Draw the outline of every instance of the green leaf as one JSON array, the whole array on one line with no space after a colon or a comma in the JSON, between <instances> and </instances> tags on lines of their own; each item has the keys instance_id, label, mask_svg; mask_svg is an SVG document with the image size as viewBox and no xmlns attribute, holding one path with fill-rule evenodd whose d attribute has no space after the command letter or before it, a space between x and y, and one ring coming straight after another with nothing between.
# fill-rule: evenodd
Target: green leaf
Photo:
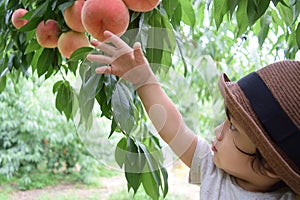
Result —
<instances>
[{"instance_id":1,"label":"green leaf","mask_svg":"<svg viewBox=\"0 0 300 200\"><path fill-rule=\"evenodd\" d=\"M169 66L167 67L172 66L172 55L171 53L167 51L163 51L163 54L161 62L163 66Z\"/></svg>"},{"instance_id":2,"label":"green leaf","mask_svg":"<svg viewBox=\"0 0 300 200\"><path fill-rule=\"evenodd\" d=\"M67 90L66 93L66 97L68 97L64 100L68 103L66 103L66 107L64 109L64 113L67 119L70 119L72 115L73 99L74 97L73 90L69 83L67 82L65 82L65 86Z\"/></svg>"},{"instance_id":3,"label":"green leaf","mask_svg":"<svg viewBox=\"0 0 300 200\"><path fill-rule=\"evenodd\" d=\"M157 34L162 36L163 42L163 50L172 53L175 51L176 47L176 38L174 28L173 30L172 26L168 20L169 19L164 16L162 16L162 28L158 29L157 32L158 32Z\"/></svg>"},{"instance_id":4,"label":"green leaf","mask_svg":"<svg viewBox=\"0 0 300 200\"><path fill-rule=\"evenodd\" d=\"M98 94L96 96L97 101L100 106L101 111L102 113L101 112L101 117L104 116L108 118L109 119L111 119L112 114L111 111L111 102L107 100L108 96L107 98L105 91L105 87L102 87Z\"/></svg>"},{"instance_id":5,"label":"green leaf","mask_svg":"<svg viewBox=\"0 0 300 200\"><path fill-rule=\"evenodd\" d=\"M276 7L278 3L282 3L284 6L288 7L288 5L283 1L285 0L272 0L273 3Z\"/></svg>"},{"instance_id":6,"label":"green leaf","mask_svg":"<svg viewBox=\"0 0 300 200\"><path fill-rule=\"evenodd\" d=\"M168 38L169 34L172 30L171 30L167 29L171 26L168 21L166 22L165 23L165 18L159 12L155 11L156 12L145 13L145 19L142 24L143 28L141 28L145 31L142 31L140 35L142 46L148 47L146 49L145 55L150 63L155 63L157 64L161 63L163 49L169 50L169 48L172 48L172 43L168 42L173 38ZM166 29L167 23L169 27Z\"/></svg>"},{"instance_id":7,"label":"green leaf","mask_svg":"<svg viewBox=\"0 0 300 200\"><path fill-rule=\"evenodd\" d=\"M44 3L42 4L34 10L33 9L32 14L29 20L31 20L37 18L42 18L46 13L48 8L49 2L50 1L44 1ZM30 10L29 12L31 12Z\"/></svg>"},{"instance_id":8,"label":"green leaf","mask_svg":"<svg viewBox=\"0 0 300 200\"><path fill-rule=\"evenodd\" d=\"M37 70L38 76L41 76L46 73L49 69L50 66L51 68L51 63L49 62L49 58L53 58L53 49L45 48L44 49L38 59L37 64Z\"/></svg>"},{"instance_id":9,"label":"green leaf","mask_svg":"<svg viewBox=\"0 0 300 200\"><path fill-rule=\"evenodd\" d=\"M147 195L148 194L153 200L157 200L159 197L159 187L156 183L156 182L154 178L150 172L144 172L142 175L142 184Z\"/></svg>"},{"instance_id":10,"label":"green leaf","mask_svg":"<svg viewBox=\"0 0 300 200\"><path fill-rule=\"evenodd\" d=\"M29 19L28 23L24 25L24 26L19 29L21 31L29 31L35 29L38 25L45 17L47 13L49 2L50 1L44 1L44 3L42 4L34 10L31 10L26 13L24 17L26 16L30 16Z\"/></svg>"},{"instance_id":11,"label":"green leaf","mask_svg":"<svg viewBox=\"0 0 300 200\"><path fill-rule=\"evenodd\" d=\"M153 63L159 64L160 63L162 58L163 50L165 47L165 43L164 38L168 35L161 31L160 32L161 28L165 27L165 24L164 19L160 12L159 12L155 10L154 11L150 13L146 13L145 18L145 24L148 23L151 27L146 29L148 30L143 32L142 33L141 37L142 39L142 43L147 47L146 50L145 56L146 56L150 64Z\"/></svg>"},{"instance_id":12,"label":"green leaf","mask_svg":"<svg viewBox=\"0 0 300 200\"><path fill-rule=\"evenodd\" d=\"M125 81L121 81L116 84L116 85L113 93L111 103L112 101L112 109L114 118L119 125L121 129L125 131L125 133L129 134L132 130L134 126L135 122L134 119L134 115L131 104L132 104L132 96L131 98L132 93L130 91L128 87L124 82Z\"/></svg>"},{"instance_id":13,"label":"green leaf","mask_svg":"<svg viewBox=\"0 0 300 200\"><path fill-rule=\"evenodd\" d=\"M94 99L96 95L102 87L102 84L101 75L94 73L89 78L84 81L86 82L82 82L82 85L80 89L79 96L82 101L80 102L83 104L87 101L91 100L89 99Z\"/></svg>"},{"instance_id":14,"label":"green leaf","mask_svg":"<svg viewBox=\"0 0 300 200\"><path fill-rule=\"evenodd\" d=\"M276 5L277 7L277 3L278 4L280 0L272 0L272 1L275 7Z\"/></svg>"},{"instance_id":15,"label":"green leaf","mask_svg":"<svg viewBox=\"0 0 300 200\"><path fill-rule=\"evenodd\" d=\"M236 35L236 37L238 37L245 32L248 26L249 26L247 12L247 4L248 0L243 0L238 4L238 8L236 14L236 15L238 26L238 31Z\"/></svg>"},{"instance_id":16,"label":"green leaf","mask_svg":"<svg viewBox=\"0 0 300 200\"><path fill-rule=\"evenodd\" d=\"M79 63L78 61L70 61L66 64L68 64L68 70L70 70L75 76L76 74L76 73Z\"/></svg>"},{"instance_id":17,"label":"green leaf","mask_svg":"<svg viewBox=\"0 0 300 200\"><path fill-rule=\"evenodd\" d=\"M216 25L217 29L219 28L221 23L222 23L224 15L230 10L230 7L229 0L213 0L213 10L214 18Z\"/></svg>"},{"instance_id":18,"label":"green leaf","mask_svg":"<svg viewBox=\"0 0 300 200\"><path fill-rule=\"evenodd\" d=\"M123 137L118 143L115 150L115 159L120 168L122 168L125 162L126 155L127 149L127 141L126 137Z\"/></svg>"},{"instance_id":19,"label":"green leaf","mask_svg":"<svg viewBox=\"0 0 300 200\"><path fill-rule=\"evenodd\" d=\"M248 21L251 27L262 15L263 15L269 6L270 1L268 0L262 0L264 1L258 0L248 0L247 13L248 17Z\"/></svg>"},{"instance_id":20,"label":"green leaf","mask_svg":"<svg viewBox=\"0 0 300 200\"><path fill-rule=\"evenodd\" d=\"M162 2L163 6L166 11L168 16L169 16L170 20L172 18L175 12L175 11L179 5L179 0L162 0Z\"/></svg>"},{"instance_id":21,"label":"green leaf","mask_svg":"<svg viewBox=\"0 0 300 200\"><path fill-rule=\"evenodd\" d=\"M6 85L6 76L2 76L4 77L0 77L0 93L5 89Z\"/></svg>"},{"instance_id":22,"label":"green leaf","mask_svg":"<svg viewBox=\"0 0 300 200\"><path fill-rule=\"evenodd\" d=\"M71 1L67 2L66 2L59 5L59 8L62 13L63 13L65 9L71 6L74 2L69 2Z\"/></svg>"},{"instance_id":23,"label":"green leaf","mask_svg":"<svg viewBox=\"0 0 300 200\"><path fill-rule=\"evenodd\" d=\"M134 141L129 136L127 139L127 151L128 153L126 155L126 160L125 165L130 168L127 168L127 169L133 172L137 171L136 164L137 158L138 158L137 154L138 152L138 148Z\"/></svg>"},{"instance_id":24,"label":"green leaf","mask_svg":"<svg viewBox=\"0 0 300 200\"><path fill-rule=\"evenodd\" d=\"M146 49L146 53L145 55L149 61L149 62L152 68L153 64L157 64L161 63L162 58L163 50L154 48L148 48ZM155 72L157 70L151 69Z\"/></svg>"},{"instance_id":25,"label":"green leaf","mask_svg":"<svg viewBox=\"0 0 300 200\"><path fill-rule=\"evenodd\" d=\"M84 123L86 127L87 128L91 128L90 124L92 119L92 108L93 110L96 95L98 94L102 87L103 81L102 83L101 75L97 75L94 70L95 70L93 63L89 62L83 62L80 67L79 72L82 80L82 84L78 95L78 101L81 115L80 124Z\"/></svg>"},{"instance_id":26,"label":"green leaf","mask_svg":"<svg viewBox=\"0 0 300 200\"><path fill-rule=\"evenodd\" d=\"M13 66L13 63L14 57L17 55L13 53L11 55L10 53L9 59L7 64L7 68L11 70Z\"/></svg>"},{"instance_id":27,"label":"green leaf","mask_svg":"<svg viewBox=\"0 0 300 200\"><path fill-rule=\"evenodd\" d=\"M139 166L140 163L136 161L138 161L139 156L138 156L140 153L138 148L134 141L129 136L127 139L127 147L125 163L125 176L127 180L128 184L128 189L133 188L135 194L141 183L141 170L142 170L144 166Z\"/></svg>"},{"instance_id":28,"label":"green leaf","mask_svg":"<svg viewBox=\"0 0 300 200\"><path fill-rule=\"evenodd\" d=\"M264 16L260 18L261 27L258 37L260 47L262 46L266 38L267 38L270 27L270 24L272 20L270 15L264 15Z\"/></svg>"},{"instance_id":29,"label":"green leaf","mask_svg":"<svg viewBox=\"0 0 300 200\"><path fill-rule=\"evenodd\" d=\"M133 12L131 16L130 17L130 23L135 22L133 21L138 20L139 16L140 18L141 12Z\"/></svg>"},{"instance_id":30,"label":"green leaf","mask_svg":"<svg viewBox=\"0 0 300 200\"><path fill-rule=\"evenodd\" d=\"M111 128L110 133L108 137L109 140L110 138L113 134L117 127L117 123L115 122L114 118L112 118L111 123Z\"/></svg>"},{"instance_id":31,"label":"green leaf","mask_svg":"<svg viewBox=\"0 0 300 200\"><path fill-rule=\"evenodd\" d=\"M161 180L158 171L158 163L155 159L147 149L146 146L140 143L139 142L139 147L143 153L144 153L147 164L146 167L148 167L144 170L149 171L150 171L151 175L153 178L157 186L161 185Z\"/></svg>"},{"instance_id":32,"label":"green leaf","mask_svg":"<svg viewBox=\"0 0 300 200\"><path fill-rule=\"evenodd\" d=\"M83 124L85 126L86 130L90 130L88 129L92 128L93 122L93 116L92 111L94 106L95 100L94 98L87 101L83 104L81 104L79 105L80 111L80 120L79 124L81 125Z\"/></svg>"},{"instance_id":33,"label":"green leaf","mask_svg":"<svg viewBox=\"0 0 300 200\"><path fill-rule=\"evenodd\" d=\"M53 90L56 91L57 91L56 100L55 104L57 109L62 113L64 113L67 119L70 119L72 112L72 105L74 96L73 95L73 91L68 81L64 81L63 83L59 82L57 82L57 84Z\"/></svg>"},{"instance_id":34,"label":"green leaf","mask_svg":"<svg viewBox=\"0 0 300 200\"><path fill-rule=\"evenodd\" d=\"M105 87L104 88L106 97L108 98L106 100L108 104L111 100L115 86L117 83L117 79L115 75L109 74L104 74L102 78L103 78Z\"/></svg>"},{"instance_id":35,"label":"green leaf","mask_svg":"<svg viewBox=\"0 0 300 200\"><path fill-rule=\"evenodd\" d=\"M272 18L273 22L272 25L273 23L276 28L278 26L275 26L275 24L279 26L280 27L284 27L285 25L284 26L284 21L278 16L278 12L276 10L272 10L271 13Z\"/></svg>"},{"instance_id":36,"label":"green leaf","mask_svg":"<svg viewBox=\"0 0 300 200\"><path fill-rule=\"evenodd\" d=\"M182 11L182 21L187 25L191 26L193 28L195 25L196 20L195 18L195 14L194 10L190 1L186 0L180 0L181 7Z\"/></svg>"},{"instance_id":37,"label":"green leaf","mask_svg":"<svg viewBox=\"0 0 300 200\"><path fill-rule=\"evenodd\" d=\"M130 190L130 188L133 188L134 192L135 195L138 189L141 184L142 180L142 174L140 173L136 173L128 172L126 169L126 165L125 168L125 175L128 185L128 190Z\"/></svg>"},{"instance_id":38,"label":"green leaf","mask_svg":"<svg viewBox=\"0 0 300 200\"><path fill-rule=\"evenodd\" d=\"M66 104L65 100L66 96L65 88L62 83L61 88L60 86L57 92L56 99L56 100L55 104L57 109L62 113L63 113L64 109L64 108L66 105Z\"/></svg>"},{"instance_id":39,"label":"green leaf","mask_svg":"<svg viewBox=\"0 0 300 200\"><path fill-rule=\"evenodd\" d=\"M182 13L181 4L179 4L176 8L173 15L171 19L171 22L175 29L179 27L180 27L180 25L183 13L182 15Z\"/></svg>"},{"instance_id":40,"label":"green leaf","mask_svg":"<svg viewBox=\"0 0 300 200\"><path fill-rule=\"evenodd\" d=\"M300 22L299 22L296 29L296 40L298 48L299 50L300 48Z\"/></svg>"},{"instance_id":41,"label":"green leaf","mask_svg":"<svg viewBox=\"0 0 300 200\"><path fill-rule=\"evenodd\" d=\"M293 23L296 22L299 16L300 10L300 1L298 0L296 0L292 6L293 16Z\"/></svg>"},{"instance_id":42,"label":"green leaf","mask_svg":"<svg viewBox=\"0 0 300 200\"><path fill-rule=\"evenodd\" d=\"M163 197L167 197L166 196L168 192L168 174L167 170L163 167L159 168L161 169L161 171L163 178L164 182L163 193Z\"/></svg>"},{"instance_id":43,"label":"green leaf","mask_svg":"<svg viewBox=\"0 0 300 200\"><path fill-rule=\"evenodd\" d=\"M80 48L75 50L70 57L69 61L75 61L82 60L86 59L86 56L94 49L91 47L82 47Z\"/></svg>"},{"instance_id":44,"label":"green leaf","mask_svg":"<svg viewBox=\"0 0 300 200\"><path fill-rule=\"evenodd\" d=\"M229 0L230 8L230 16L232 17L233 14L236 8L240 2L242 0L231 0L230 2Z\"/></svg>"},{"instance_id":45,"label":"green leaf","mask_svg":"<svg viewBox=\"0 0 300 200\"><path fill-rule=\"evenodd\" d=\"M29 44L26 46L25 53L26 54L33 52L36 50L40 49L41 47L36 40L31 40Z\"/></svg>"},{"instance_id":46,"label":"green leaf","mask_svg":"<svg viewBox=\"0 0 300 200\"><path fill-rule=\"evenodd\" d=\"M53 86L52 92L55 94L57 91L58 93L58 91L63 84L63 80L59 80L61 81L57 81Z\"/></svg>"},{"instance_id":47,"label":"green leaf","mask_svg":"<svg viewBox=\"0 0 300 200\"><path fill-rule=\"evenodd\" d=\"M277 7L277 11L278 9L281 20L282 20L287 24L285 25L290 26L293 22L293 13L290 7L286 7L286 6L282 4L278 4Z\"/></svg>"},{"instance_id":48,"label":"green leaf","mask_svg":"<svg viewBox=\"0 0 300 200\"><path fill-rule=\"evenodd\" d=\"M32 71L36 71L34 70L37 69L37 64L41 54L43 52L44 48L39 48L41 49L36 50L31 61Z\"/></svg>"},{"instance_id":49,"label":"green leaf","mask_svg":"<svg viewBox=\"0 0 300 200\"><path fill-rule=\"evenodd\" d=\"M6 1L1 1L2 4L5 4L5 8L9 9L10 8L14 6L18 1L14 0L9 0L11 1L8 0Z\"/></svg>"},{"instance_id":50,"label":"green leaf","mask_svg":"<svg viewBox=\"0 0 300 200\"><path fill-rule=\"evenodd\" d=\"M187 67L188 69L187 59L186 61L184 50L185 52L184 47L184 46L180 38L178 37L176 37L176 43L178 47L180 57L183 63L184 69L184 76L188 75L187 74Z\"/></svg>"},{"instance_id":51,"label":"green leaf","mask_svg":"<svg viewBox=\"0 0 300 200\"><path fill-rule=\"evenodd\" d=\"M25 32L30 31L36 28L40 22L41 22L42 18L34 18L32 19L26 24L19 29L21 31Z\"/></svg>"}]
</instances>

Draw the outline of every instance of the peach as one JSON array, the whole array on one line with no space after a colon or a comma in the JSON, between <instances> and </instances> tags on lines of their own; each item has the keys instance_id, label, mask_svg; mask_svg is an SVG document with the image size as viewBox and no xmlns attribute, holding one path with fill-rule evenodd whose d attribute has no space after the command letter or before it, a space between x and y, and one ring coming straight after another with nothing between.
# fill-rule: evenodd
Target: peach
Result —
<instances>
[{"instance_id":1,"label":"peach","mask_svg":"<svg viewBox=\"0 0 300 200\"><path fill-rule=\"evenodd\" d=\"M90 46L89 40L88 39L85 33L82 33L74 31L70 31L62 33L58 40L58 48L59 52L65 57L69 59L73 52L79 48L87 46L87 47Z\"/></svg>"},{"instance_id":2,"label":"peach","mask_svg":"<svg viewBox=\"0 0 300 200\"><path fill-rule=\"evenodd\" d=\"M48 19L45 23L45 21L41 21L39 24L36 29L36 36L37 40L40 45L41 46L47 48L53 48L57 47L59 35L61 34L61 29L57 21L56 21L52 19Z\"/></svg>"},{"instance_id":3,"label":"peach","mask_svg":"<svg viewBox=\"0 0 300 200\"><path fill-rule=\"evenodd\" d=\"M147 12L153 10L159 4L160 0L123 0L124 2L130 10L131 10L139 12Z\"/></svg>"},{"instance_id":4,"label":"peach","mask_svg":"<svg viewBox=\"0 0 300 200\"><path fill-rule=\"evenodd\" d=\"M69 7L64 10L64 19L69 28L70 28L75 31L80 32L85 32L85 29L82 24L81 15L82 8L85 2L84 0L77 0Z\"/></svg>"},{"instance_id":5,"label":"peach","mask_svg":"<svg viewBox=\"0 0 300 200\"><path fill-rule=\"evenodd\" d=\"M122 0L115 0L111 1L105 0L89 0L85 2L85 3L82 9L82 14L81 16L83 25L88 33L97 40L102 41L106 39L103 33L106 30L108 30L115 34L120 36L124 34L129 24L130 17L129 16L129 11L125 4Z\"/></svg>"},{"instance_id":6,"label":"peach","mask_svg":"<svg viewBox=\"0 0 300 200\"><path fill-rule=\"evenodd\" d=\"M21 9L18 9L13 12L11 20L13 25L14 25L14 27L18 29L22 27L23 26L28 23L28 20L22 19L19 18L23 17L28 11L28 10L20 8Z\"/></svg>"}]
</instances>

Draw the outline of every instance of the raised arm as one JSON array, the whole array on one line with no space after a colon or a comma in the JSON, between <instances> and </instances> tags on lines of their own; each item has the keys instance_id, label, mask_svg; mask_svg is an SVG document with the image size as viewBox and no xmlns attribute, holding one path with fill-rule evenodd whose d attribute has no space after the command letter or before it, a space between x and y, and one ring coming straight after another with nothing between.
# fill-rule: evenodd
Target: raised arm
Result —
<instances>
[{"instance_id":1,"label":"raised arm","mask_svg":"<svg viewBox=\"0 0 300 200\"><path fill-rule=\"evenodd\" d=\"M92 41L91 44L102 51L107 55L88 55L89 60L107 64L107 66L97 68L95 72L101 74L103 73L116 75L133 83L144 106L153 124L161 137L172 149L186 165L190 167L196 146L197 142L197 137L185 124L183 119L180 113L173 103L161 87L151 69L147 60L144 56L139 43L134 44L133 49L117 36L108 31L105 31L105 35L109 39L104 43L96 41ZM112 43L114 46L107 44L108 42Z\"/></svg>"}]
</instances>

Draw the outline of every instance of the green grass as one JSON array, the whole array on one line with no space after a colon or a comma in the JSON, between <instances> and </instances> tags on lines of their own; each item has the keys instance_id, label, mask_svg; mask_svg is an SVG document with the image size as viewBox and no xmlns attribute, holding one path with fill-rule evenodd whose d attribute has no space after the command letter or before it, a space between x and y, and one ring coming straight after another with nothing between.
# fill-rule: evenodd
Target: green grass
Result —
<instances>
[{"instance_id":1,"label":"green grass","mask_svg":"<svg viewBox=\"0 0 300 200\"><path fill-rule=\"evenodd\" d=\"M122 172L102 166L98 166L97 170L95 174L91 174L86 177L90 181L82 181L82 178L79 172L75 172L71 174L59 173L53 173L46 170L39 170L31 174L27 177L14 177L8 180L4 177L0 175L0 200L10 200L11 195L15 192L19 190L41 189L50 186L68 184L68 185L72 184L72 187L77 188L91 190L87 197L84 197L85 200L98 200L103 194L92 190L101 188L101 182L100 177L105 177L107 178L115 176L123 176ZM105 200L152 200L145 192L142 187L138 189L137 193L133 196L133 191L128 192L125 184L124 186L108 196ZM78 197L75 191L73 195L71 192L66 193L60 192L55 193L44 190L40 195L37 200L50 200L54 199L59 200L80 200L84 198ZM166 200L181 200L186 198L183 196L174 195L169 193L166 198ZM159 200L163 200L162 198Z\"/></svg>"},{"instance_id":2,"label":"green grass","mask_svg":"<svg viewBox=\"0 0 300 200\"><path fill-rule=\"evenodd\" d=\"M114 169L109 169L111 168L101 165L98 166L98 171L97 175L102 176L100 177L105 177L109 178L110 177L122 175L122 172L119 171Z\"/></svg>"},{"instance_id":3,"label":"green grass","mask_svg":"<svg viewBox=\"0 0 300 200\"><path fill-rule=\"evenodd\" d=\"M75 195L65 194L60 194L53 196L53 195L51 196L47 193L42 194L39 198L36 199L39 200L54 200L52 199L59 200L81 200L83 199ZM99 195L95 195L96 194L92 195L88 196L90 197L85 197L84 200L99 200Z\"/></svg>"},{"instance_id":4,"label":"green grass","mask_svg":"<svg viewBox=\"0 0 300 200\"><path fill-rule=\"evenodd\" d=\"M21 190L41 189L48 186L52 186L60 184L72 184L76 188L84 188L86 189L101 188L101 183L99 178L104 177L108 178L110 177L122 175L121 171L114 170L102 165L98 165L94 173L87 173L73 172L68 174L61 172L54 173L48 170L44 169L40 169L33 172L29 175L25 175L21 176L17 175L9 179L2 175L0 175L0 200L9 200L12 193ZM66 194L58 194L54 199L65 200L74 200L81 199L74 195ZM38 200L47 200L53 199L53 194L50 198L49 194L45 191ZM84 199L90 200L94 200L99 199L99 194L92 194L87 198Z\"/></svg>"},{"instance_id":5,"label":"green grass","mask_svg":"<svg viewBox=\"0 0 300 200\"><path fill-rule=\"evenodd\" d=\"M52 186L60 183L60 184L72 182L76 184L76 183L81 185L84 184L88 187L89 186L100 186L98 179L100 177L111 177L121 175L121 172L106 167L101 165L99 165L94 173L89 173L83 174L79 172L73 172L69 174L61 172L54 173L44 169L37 170L33 172L29 175L25 175L21 176L17 175L9 179L2 175L0 175L0 184L1 182L0 188L9 188L13 186L16 189L22 190L39 189L43 188L47 186Z\"/></svg>"},{"instance_id":6,"label":"green grass","mask_svg":"<svg viewBox=\"0 0 300 200\"><path fill-rule=\"evenodd\" d=\"M108 197L108 200L152 200L145 192L143 189L144 188L139 188L136 194L134 196L132 191L129 192L125 189L116 192L112 194ZM184 196L178 195L167 194L166 198L164 199L169 200L179 200L186 199ZM163 200L162 196L160 199Z\"/></svg>"},{"instance_id":7,"label":"green grass","mask_svg":"<svg viewBox=\"0 0 300 200\"><path fill-rule=\"evenodd\" d=\"M9 194L15 190L11 187L5 184L3 185L1 182L0 191L1 191L0 194L0 199L3 200L8 200L9 198Z\"/></svg>"}]
</instances>

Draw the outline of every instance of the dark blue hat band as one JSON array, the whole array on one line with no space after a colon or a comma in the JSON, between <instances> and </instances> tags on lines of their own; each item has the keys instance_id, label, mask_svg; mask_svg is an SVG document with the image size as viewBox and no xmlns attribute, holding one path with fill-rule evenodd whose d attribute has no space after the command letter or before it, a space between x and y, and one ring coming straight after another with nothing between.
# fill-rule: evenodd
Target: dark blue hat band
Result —
<instances>
[{"instance_id":1,"label":"dark blue hat band","mask_svg":"<svg viewBox=\"0 0 300 200\"><path fill-rule=\"evenodd\" d=\"M285 112L280 105L259 75L255 72L253 72L239 80L238 84L249 101L252 108L265 131L282 150L289 158L294 164L300 168L300 131Z\"/></svg>"}]
</instances>

